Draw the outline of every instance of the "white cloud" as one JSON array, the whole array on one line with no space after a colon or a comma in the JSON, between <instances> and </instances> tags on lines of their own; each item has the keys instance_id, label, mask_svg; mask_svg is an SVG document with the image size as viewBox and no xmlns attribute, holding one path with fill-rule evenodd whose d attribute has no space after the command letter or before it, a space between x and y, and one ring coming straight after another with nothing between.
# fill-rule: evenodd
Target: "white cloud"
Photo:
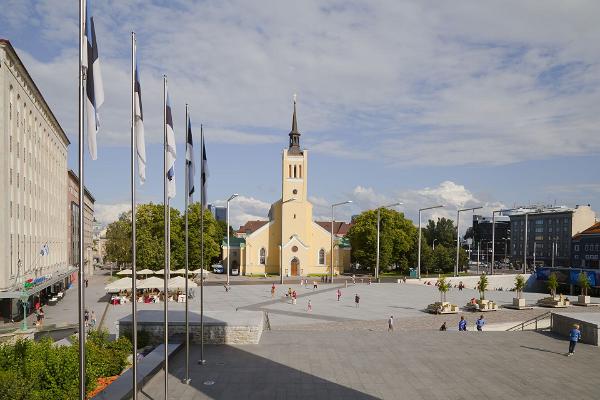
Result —
<instances>
[{"instance_id":1,"label":"white cloud","mask_svg":"<svg viewBox=\"0 0 600 400\"><path fill-rule=\"evenodd\" d=\"M119 216L123 213L131 210L131 203L102 204L98 204L98 203L94 205L94 214L97 221L105 225L117 220Z\"/></svg>"},{"instance_id":2,"label":"white cloud","mask_svg":"<svg viewBox=\"0 0 600 400\"><path fill-rule=\"evenodd\" d=\"M137 29L148 143L161 141L161 75L167 72L175 110L182 110L185 103L193 104L193 121L209 123L215 139L227 143L273 143L272 133L288 130L291 94L299 92L299 124L309 147L346 159L376 158L393 165L501 164L564 155L594 154L600 151L600 115L595 108L600 102L600 48L596 45L600 30L595 17L600 13L600 1L531 1L483 2L476 1L431 3L419 1L339 2L315 0L299 2L267 1L262 6L240 0L229 2L172 2L166 3L94 2L106 96L98 145L127 144L129 88L129 30ZM56 56L42 60L19 51L67 131L76 131L76 105L67 93L75 93L77 8L70 1L11 2L8 8L17 21L28 21L42 31L40 43ZM30 24L11 24L17 35L27 33ZM176 115L175 127L183 125L183 110ZM12 18L0 15L0 23ZM172 23L164 24L166 14Z\"/></svg>"},{"instance_id":3,"label":"white cloud","mask_svg":"<svg viewBox=\"0 0 600 400\"><path fill-rule=\"evenodd\" d=\"M251 197L239 196L230 201L230 225L236 229L245 223L250 220L268 220L268 214L271 204ZM217 200L212 203L216 206L226 206L226 200Z\"/></svg>"}]
</instances>

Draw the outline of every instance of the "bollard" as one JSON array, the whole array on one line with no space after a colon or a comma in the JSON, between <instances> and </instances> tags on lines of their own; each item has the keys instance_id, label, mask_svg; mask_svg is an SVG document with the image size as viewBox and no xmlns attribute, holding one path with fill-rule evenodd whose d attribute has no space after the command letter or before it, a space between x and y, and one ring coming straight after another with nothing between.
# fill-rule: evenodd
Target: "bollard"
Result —
<instances>
[{"instance_id":1,"label":"bollard","mask_svg":"<svg viewBox=\"0 0 600 400\"><path fill-rule=\"evenodd\" d=\"M348 286L348 282L349 281L345 280L345 288L349 287Z\"/></svg>"}]
</instances>

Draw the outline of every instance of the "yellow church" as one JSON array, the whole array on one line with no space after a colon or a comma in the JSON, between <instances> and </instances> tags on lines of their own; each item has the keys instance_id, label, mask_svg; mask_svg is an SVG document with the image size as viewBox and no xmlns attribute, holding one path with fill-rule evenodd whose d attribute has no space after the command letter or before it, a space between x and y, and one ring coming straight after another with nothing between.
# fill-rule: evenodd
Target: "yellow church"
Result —
<instances>
[{"instance_id":1,"label":"yellow church","mask_svg":"<svg viewBox=\"0 0 600 400\"><path fill-rule=\"evenodd\" d=\"M289 147L282 151L282 194L280 199L271 205L267 221L249 221L239 229L230 241L231 271L238 269L240 274L282 274L286 276L306 276L310 274L331 274L331 232L333 227L333 272L337 275L350 268L350 246L345 236L351 224L343 222L336 222L328 221L313 221L313 207L307 198L308 176L308 151L300 147L300 133L297 128L296 103L294 98L294 105L291 131L289 135ZM225 266L227 262L227 241L222 244Z\"/></svg>"}]
</instances>

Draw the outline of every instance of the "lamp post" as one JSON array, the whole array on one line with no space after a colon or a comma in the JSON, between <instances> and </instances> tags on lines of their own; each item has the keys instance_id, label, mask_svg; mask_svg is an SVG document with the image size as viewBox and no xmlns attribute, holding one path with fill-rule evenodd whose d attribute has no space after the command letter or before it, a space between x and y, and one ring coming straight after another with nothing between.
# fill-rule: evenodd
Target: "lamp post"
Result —
<instances>
[{"instance_id":1,"label":"lamp post","mask_svg":"<svg viewBox=\"0 0 600 400\"><path fill-rule=\"evenodd\" d=\"M417 278L420 279L421 277L421 237L422 233L421 222L421 212L427 210L433 209L440 208L444 207L444 205L436 205L438 206L433 206L419 209L418 212L418 226L419 224L418 231L418 259L417 274ZM435 240L437 240L438 239L434 239L433 244L433 251L435 248Z\"/></svg>"},{"instance_id":2,"label":"lamp post","mask_svg":"<svg viewBox=\"0 0 600 400\"><path fill-rule=\"evenodd\" d=\"M283 229L283 204L293 201L298 200L295 198L290 198L290 199L283 201L282 200L281 211L281 234L280 255L280 284L284 284L283 277L283 248L284 244Z\"/></svg>"},{"instance_id":3,"label":"lamp post","mask_svg":"<svg viewBox=\"0 0 600 400\"><path fill-rule=\"evenodd\" d=\"M226 208L226 212L227 228L226 226L227 234L227 271L226 282L228 286L230 282L230 232L229 234L230 228L230 221L229 214L230 216L229 207L230 201L239 196L237 195L239 194L232 194L227 201Z\"/></svg>"},{"instance_id":4,"label":"lamp post","mask_svg":"<svg viewBox=\"0 0 600 400\"><path fill-rule=\"evenodd\" d=\"M333 264L334 260L333 248L334 250L333 237L334 212L334 208L338 206L352 203L351 199L343 202L332 204L331 209L331 240L330 238L331 250L330 256L331 262L331 282L333 283L334 268Z\"/></svg>"},{"instance_id":5,"label":"lamp post","mask_svg":"<svg viewBox=\"0 0 600 400\"><path fill-rule=\"evenodd\" d=\"M457 221L456 234L457 232L456 241L456 258L455 271L454 276L458 276L459 259L460 239L459 224L460 226L460 213L466 211L472 211L483 208L480 205L479 207L475 207L462 209L458 209L457 212Z\"/></svg>"},{"instance_id":6,"label":"lamp post","mask_svg":"<svg viewBox=\"0 0 600 400\"><path fill-rule=\"evenodd\" d=\"M381 208L390 208L404 204L401 202L398 202L387 205L378 207L377 210L377 241L376 256L376 260L375 279L378 280L379 278L379 267L380 245L380 214Z\"/></svg>"},{"instance_id":7,"label":"lamp post","mask_svg":"<svg viewBox=\"0 0 600 400\"><path fill-rule=\"evenodd\" d=\"M436 238L433 239L432 247L432 251L435 251L435 241L438 241L438 239Z\"/></svg>"}]
</instances>

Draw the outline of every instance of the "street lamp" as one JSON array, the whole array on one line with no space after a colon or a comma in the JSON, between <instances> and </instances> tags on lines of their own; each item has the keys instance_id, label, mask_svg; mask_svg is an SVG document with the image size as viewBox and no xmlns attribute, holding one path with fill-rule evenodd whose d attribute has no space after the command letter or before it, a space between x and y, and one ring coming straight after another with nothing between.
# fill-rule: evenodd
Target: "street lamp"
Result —
<instances>
[{"instance_id":1,"label":"street lamp","mask_svg":"<svg viewBox=\"0 0 600 400\"><path fill-rule=\"evenodd\" d=\"M226 208L226 212L227 228L226 226L227 234L227 273L226 282L228 286L230 282L230 232L229 234L230 228L229 207L230 201L239 196L237 195L239 194L232 194L227 201Z\"/></svg>"},{"instance_id":2,"label":"street lamp","mask_svg":"<svg viewBox=\"0 0 600 400\"><path fill-rule=\"evenodd\" d=\"M438 239L436 238L433 239L432 247L432 251L436 250L435 249L435 241L438 241Z\"/></svg>"},{"instance_id":3,"label":"street lamp","mask_svg":"<svg viewBox=\"0 0 600 400\"><path fill-rule=\"evenodd\" d=\"M332 204L331 209L331 243L330 241L331 247L331 251L330 255L331 263L331 282L333 283L334 268L333 264L334 260L333 249L333 234L334 212L334 208L338 206L352 203L351 199L343 202Z\"/></svg>"},{"instance_id":4,"label":"street lamp","mask_svg":"<svg viewBox=\"0 0 600 400\"><path fill-rule=\"evenodd\" d=\"M378 280L379 278L379 267L380 245L380 212L381 208L390 208L404 204L401 202L397 202L395 203L378 207L377 210L377 243L376 256L376 260L375 279Z\"/></svg>"},{"instance_id":5,"label":"street lamp","mask_svg":"<svg viewBox=\"0 0 600 400\"><path fill-rule=\"evenodd\" d=\"M456 231L457 235L456 242L456 257L455 272L454 276L458 276L459 257L460 241L459 227L460 223L460 213L466 211L472 211L483 208L480 205L479 207L475 207L462 209L457 210L457 224Z\"/></svg>"},{"instance_id":6,"label":"street lamp","mask_svg":"<svg viewBox=\"0 0 600 400\"><path fill-rule=\"evenodd\" d=\"M281 237L280 254L280 284L283 284L283 248L284 244L283 229L283 204L289 202L298 200L295 198L290 198L290 199L283 201L282 200L281 211Z\"/></svg>"},{"instance_id":7,"label":"street lamp","mask_svg":"<svg viewBox=\"0 0 600 400\"><path fill-rule=\"evenodd\" d=\"M421 229L421 212L427 210L439 208L443 208L445 206L443 205L436 205L438 206L433 206L419 209L418 212L418 221L419 225L418 234L418 259L417 274L417 278L420 279L421 277ZM435 247L435 240L437 239L434 239L433 246L433 251Z\"/></svg>"}]
</instances>

